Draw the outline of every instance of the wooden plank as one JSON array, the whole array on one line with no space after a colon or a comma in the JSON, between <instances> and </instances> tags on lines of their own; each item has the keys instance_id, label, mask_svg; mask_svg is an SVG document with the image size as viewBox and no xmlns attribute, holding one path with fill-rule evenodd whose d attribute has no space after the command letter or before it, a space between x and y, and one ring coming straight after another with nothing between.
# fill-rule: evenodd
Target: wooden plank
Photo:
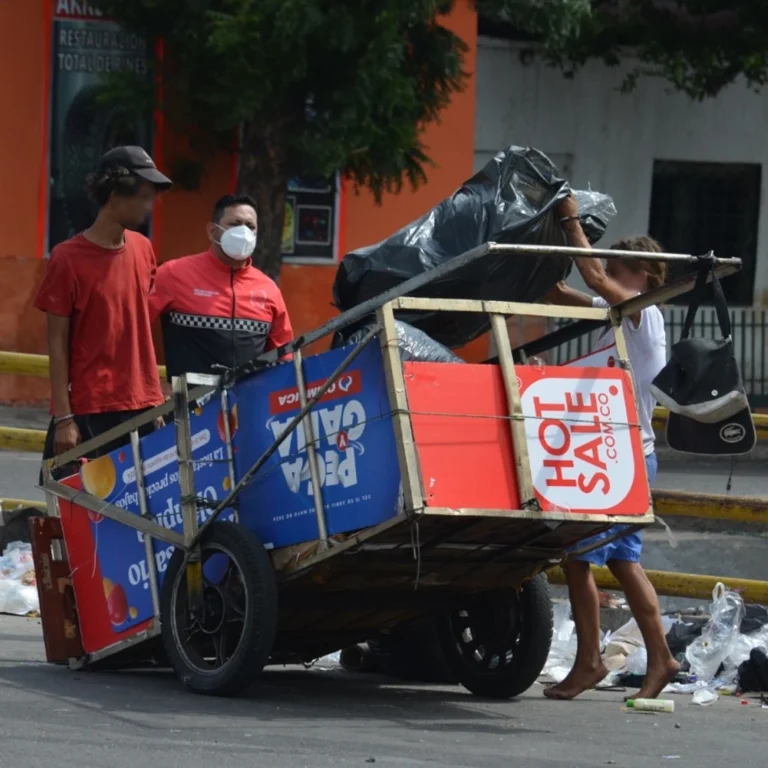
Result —
<instances>
[{"instance_id":1,"label":"wooden plank","mask_svg":"<svg viewBox=\"0 0 768 768\"><path fill-rule=\"evenodd\" d=\"M553 522L631 524L651 525L655 520L650 511L642 515L612 515L580 513L563 511L548 511L544 513L527 510L521 510L427 507L424 512L424 518L433 515L457 517L495 517L526 520L540 520L546 522Z\"/></svg>"},{"instance_id":2,"label":"wooden plank","mask_svg":"<svg viewBox=\"0 0 768 768\"><path fill-rule=\"evenodd\" d=\"M519 383L517 378L505 316L498 314L490 314L490 320L507 399L507 405L519 496L521 508L533 512L540 511L540 507L535 495L528 451L524 419L522 408Z\"/></svg>"},{"instance_id":3,"label":"wooden plank","mask_svg":"<svg viewBox=\"0 0 768 768\"><path fill-rule=\"evenodd\" d=\"M392 302L393 309L398 310L444 311L463 312L493 313L507 315L578 319L587 319L603 321L608 320L608 309L592 307L571 307L559 305L515 302L488 301L461 299L440 299L405 296Z\"/></svg>"},{"instance_id":4,"label":"wooden plank","mask_svg":"<svg viewBox=\"0 0 768 768\"><path fill-rule=\"evenodd\" d=\"M398 345L392 304L386 304L377 311L377 319L383 330L380 336L384 367L396 440L396 444L406 513L410 514L423 510L425 503L419 463L414 440L403 371Z\"/></svg>"}]
</instances>

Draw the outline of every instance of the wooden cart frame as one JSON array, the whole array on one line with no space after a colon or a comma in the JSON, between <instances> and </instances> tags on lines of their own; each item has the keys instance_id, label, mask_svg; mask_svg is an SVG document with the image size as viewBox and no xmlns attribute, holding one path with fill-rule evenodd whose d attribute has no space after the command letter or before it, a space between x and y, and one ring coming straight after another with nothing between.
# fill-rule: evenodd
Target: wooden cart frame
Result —
<instances>
[{"instance_id":1,"label":"wooden cart frame","mask_svg":"<svg viewBox=\"0 0 768 768\"><path fill-rule=\"evenodd\" d=\"M161 633L161 608L152 542L153 538L186 551L187 596L192 609L202 609L201 539L223 510L237 507L238 494L299 424L303 421L319 536L316 541L278 549L270 553L280 589L279 619L272 661L306 661L426 613L451 609L465 595L496 589L501 585L518 589L527 579L561 561L568 546L620 522L638 529L654 522L652 507L641 517L612 517L559 511L542 513L533 489L516 368L528 358L599 327L613 327L621 367L630 368L621 321L646 307L661 304L692 289L696 273L607 309L491 301L421 298L417 294L436 279L491 254L579 256L626 259L637 258L636 252L511 245L491 243L478 247L425 274L416 277L340 315L327 324L221 377L190 374L173 379L173 401L161 405L45 463L43 475L49 515L58 515L58 499L66 500L145 534L154 619L143 633L71 662L76 666L110 657ZM516 464L520 509L446 509L426 505L395 327L396 312L416 310L484 313L488 314L507 400L507 415ZM402 485L403 511L383 523L340 538L328 536L310 410L374 338L381 344ZM229 424L229 391L234 382L276 362L292 352L301 409L282 434L236 483ZM221 398L231 489L206 522L199 526L191 445L189 402L212 396ZM172 411L175 422L183 523L182 533L158 525L148 511L139 448L139 428ZM129 436L137 474L140 514L129 512L55 480L51 472L111 442ZM304 378L302 348L375 315L374 325L310 398ZM506 323L512 316L567 318L575 322L513 350ZM686 255L643 253L643 258L711 266L723 277L740 269L740 260Z\"/></svg>"}]
</instances>

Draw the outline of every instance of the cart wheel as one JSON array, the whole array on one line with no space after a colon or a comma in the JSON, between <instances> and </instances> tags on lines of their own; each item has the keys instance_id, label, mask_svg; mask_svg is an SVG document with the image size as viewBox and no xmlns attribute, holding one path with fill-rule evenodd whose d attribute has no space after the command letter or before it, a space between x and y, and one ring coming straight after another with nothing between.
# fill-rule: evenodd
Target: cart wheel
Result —
<instances>
[{"instance_id":1,"label":"cart wheel","mask_svg":"<svg viewBox=\"0 0 768 768\"><path fill-rule=\"evenodd\" d=\"M193 617L188 605L185 551L177 549L172 556L163 582L161 600L162 636L170 664L182 682L194 692L229 697L242 692L254 681L269 660L277 626L277 589L274 572L266 551L257 537L243 527L227 522L214 522L201 541L204 610L202 617Z\"/></svg>"},{"instance_id":2,"label":"cart wheel","mask_svg":"<svg viewBox=\"0 0 768 768\"><path fill-rule=\"evenodd\" d=\"M534 683L544 666L550 649L553 630L552 606L547 581L542 574L529 582L520 592L501 590L470 597L463 608L438 619L438 630L446 659L453 669L460 683L475 695L491 698L508 699L523 693Z\"/></svg>"}]
</instances>

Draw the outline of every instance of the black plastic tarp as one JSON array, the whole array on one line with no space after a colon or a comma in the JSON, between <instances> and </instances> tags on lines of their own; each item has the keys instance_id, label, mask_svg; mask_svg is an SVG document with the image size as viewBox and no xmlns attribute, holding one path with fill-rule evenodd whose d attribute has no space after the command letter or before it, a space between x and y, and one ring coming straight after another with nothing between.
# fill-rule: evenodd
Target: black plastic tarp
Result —
<instances>
[{"instance_id":1,"label":"black plastic tarp","mask_svg":"<svg viewBox=\"0 0 768 768\"><path fill-rule=\"evenodd\" d=\"M435 267L481 244L488 242L548 245L566 245L565 236L554 210L557 202L572 191L547 156L535 149L510 146L498 154L449 198L444 200L428 213L379 243L347 254L339 266L333 289L335 304L341 311L346 310L412 277ZM571 260L567 257L539 256L491 252L484 258L424 287L417 295L435 298L456 298L513 301L537 301L570 272ZM410 313L398 313L398 319L406 321L448 347L460 347L483 333L490 327L487 317L480 313ZM573 191L579 202L580 216L586 235L594 245L604 233L608 220L616 212L611 197L589 191Z\"/></svg>"}]
</instances>

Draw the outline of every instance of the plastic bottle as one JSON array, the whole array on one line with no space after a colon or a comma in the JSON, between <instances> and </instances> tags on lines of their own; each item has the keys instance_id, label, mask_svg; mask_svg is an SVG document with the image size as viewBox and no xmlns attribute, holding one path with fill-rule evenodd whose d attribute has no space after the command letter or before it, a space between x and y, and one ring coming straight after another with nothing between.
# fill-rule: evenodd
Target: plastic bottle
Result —
<instances>
[{"instance_id":1,"label":"plastic bottle","mask_svg":"<svg viewBox=\"0 0 768 768\"><path fill-rule=\"evenodd\" d=\"M641 711L658 712L673 713L675 706L674 701L670 700L644 699L636 699L632 700L627 700L625 703L628 708L632 708Z\"/></svg>"}]
</instances>

